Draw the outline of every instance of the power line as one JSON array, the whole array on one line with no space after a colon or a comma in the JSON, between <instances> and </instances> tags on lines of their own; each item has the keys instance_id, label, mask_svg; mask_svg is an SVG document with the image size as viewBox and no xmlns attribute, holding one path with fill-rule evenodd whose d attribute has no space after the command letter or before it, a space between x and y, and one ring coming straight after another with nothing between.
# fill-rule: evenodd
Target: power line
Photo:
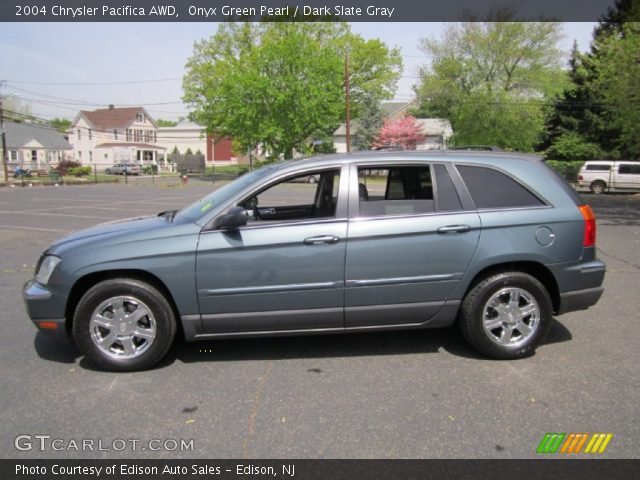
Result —
<instances>
[{"instance_id":1,"label":"power line","mask_svg":"<svg viewBox=\"0 0 640 480\"><path fill-rule=\"evenodd\" d=\"M158 79L138 80L119 81L99 82L43 82L23 80L6 80L7 83L28 84L37 85L60 86L82 86L117 85L137 84L152 83L157 83L169 81L182 80L182 77L171 77L167 78Z\"/></svg>"}]
</instances>

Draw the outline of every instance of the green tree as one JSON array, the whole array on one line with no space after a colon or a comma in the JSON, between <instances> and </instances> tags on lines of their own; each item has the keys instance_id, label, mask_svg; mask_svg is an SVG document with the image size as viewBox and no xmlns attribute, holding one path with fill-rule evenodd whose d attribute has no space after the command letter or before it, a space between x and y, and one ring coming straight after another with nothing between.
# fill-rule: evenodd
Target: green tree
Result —
<instances>
[{"instance_id":1,"label":"green tree","mask_svg":"<svg viewBox=\"0 0 640 480\"><path fill-rule=\"evenodd\" d=\"M27 120L29 120L32 114L31 104L24 101L15 95L7 95L2 98L4 114L4 119L15 122L21 122Z\"/></svg>"},{"instance_id":2,"label":"green tree","mask_svg":"<svg viewBox=\"0 0 640 480\"><path fill-rule=\"evenodd\" d=\"M274 22L269 23L222 23L213 37L195 44L193 56L187 62L187 72L183 80L184 100L193 110L191 118L206 127L214 135L232 137L245 151L261 144L273 159L282 156L291 159L294 149L304 151L315 132L333 131L344 118L344 53L350 51L351 85L354 99L352 107L355 118L359 114L364 91L372 91L381 98L391 98L402 66L398 50L390 50L379 41L366 41L350 32L346 23L329 23Z\"/></svg>"},{"instance_id":3,"label":"green tree","mask_svg":"<svg viewBox=\"0 0 640 480\"><path fill-rule=\"evenodd\" d=\"M156 119L156 123L158 126L159 127L173 127L177 125L177 123L178 122L169 120L161 119Z\"/></svg>"},{"instance_id":4,"label":"green tree","mask_svg":"<svg viewBox=\"0 0 640 480\"><path fill-rule=\"evenodd\" d=\"M383 124L383 117L380 100L372 95L369 95L363 98L361 113L357 125L357 132L355 136L355 145L358 150L368 150L372 147L379 132Z\"/></svg>"},{"instance_id":5,"label":"green tree","mask_svg":"<svg viewBox=\"0 0 640 480\"><path fill-rule=\"evenodd\" d=\"M566 80L560 61L562 52L556 47L561 34L560 24L552 22L509 22L512 14L509 10L501 10L490 19L495 21L458 23L446 26L442 39L426 38L421 41L421 49L432 58L432 63L421 70L421 81L416 88L419 104L416 113L422 116L434 116L450 119L454 132L452 144L492 144L508 149L531 151L539 142L544 129L544 100L561 91Z\"/></svg>"},{"instance_id":6,"label":"green tree","mask_svg":"<svg viewBox=\"0 0 640 480\"><path fill-rule=\"evenodd\" d=\"M50 121L50 125L57 130L62 133L66 133L71 127L72 123L69 119L56 117Z\"/></svg>"},{"instance_id":7,"label":"green tree","mask_svg":"<svg viewBox=\"0 0 640 480\"><path fill-rule=\"evenodd\" d=\"M638 128L640 121L640 22L628 22L623 24L620 30L600 37L597 42L597 53L593 58L594 64L598 74L591 84L601 96L611 124L618 129L619 135L616 140L617 148L622 157L640 158L640 135Z\"/></svg>"}]
</instances>

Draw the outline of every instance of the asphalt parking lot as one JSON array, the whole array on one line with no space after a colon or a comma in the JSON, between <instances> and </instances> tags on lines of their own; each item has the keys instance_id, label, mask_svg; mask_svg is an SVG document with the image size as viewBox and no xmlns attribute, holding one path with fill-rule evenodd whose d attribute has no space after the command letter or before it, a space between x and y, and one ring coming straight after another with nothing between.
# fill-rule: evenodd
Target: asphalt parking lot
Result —
<instances>
[{"instance_id":1,"label":"asphalt parking lot","mask_svg":"<svg viewBox=\"0 0 640 480\"><path fill-rule=\"evenodd\" d=\"M181 207L211 191L211 184L170 187L111 185L0 189L0 308L2 323L0 342L0 423L2 427L1 458L176 458L531 458L546 432L611 432L614 436L603 458L640 458L640 350L637 343L640 324L640 195L583 195L594 206L598 219L598 251L608 266L604 296L595 308L558 317L547 341L532 358L510 362L480 359L466 344L455 329L408 332L233 340L175 345L166 360L149 372L116 374L94 371L70 342L38 334L25 313L20 287L30 278L39 255L53 240L71 231L107 221ZM193 451L134 451L16 450L14 440L19 434L42 434L61 439L96 439L111 447L116 439L184 439L193 439Z\"/></svg>"}]
</instances>

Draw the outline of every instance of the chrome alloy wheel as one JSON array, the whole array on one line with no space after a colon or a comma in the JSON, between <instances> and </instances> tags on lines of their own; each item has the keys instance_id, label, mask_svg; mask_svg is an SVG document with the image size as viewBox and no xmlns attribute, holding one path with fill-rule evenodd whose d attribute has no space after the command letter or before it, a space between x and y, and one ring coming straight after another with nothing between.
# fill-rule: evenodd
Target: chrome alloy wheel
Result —
<instances>
[{"instance_id":1,"label":"chrome alloy wheel","mask_svg":"<svg viewBox=\"0 0 640 480\"><path fill-rule=\"evenodd\" d=\"M152 344L156 336L156 322L149 307L136 298L125 296L116 296L103 301L94 311L90 320L90 331L92 340L99 349L111 357L117 359L127 359L134 358L144 353Z\"/></svg>"},{"instance_id":2,"label":"chrome alloy wheel","mask_svg":"<svg viewBox=\"0 0 640 480\"><path fill-rule=\"evenodd\" d=\"M492 341L503 346L516 347L525 343L536 331L540 322L540 308L534 297L528 292L520 288L503 288L493 295L487 302L483 310L483 327L485 332Z\"/></svg>"}]
</instances>

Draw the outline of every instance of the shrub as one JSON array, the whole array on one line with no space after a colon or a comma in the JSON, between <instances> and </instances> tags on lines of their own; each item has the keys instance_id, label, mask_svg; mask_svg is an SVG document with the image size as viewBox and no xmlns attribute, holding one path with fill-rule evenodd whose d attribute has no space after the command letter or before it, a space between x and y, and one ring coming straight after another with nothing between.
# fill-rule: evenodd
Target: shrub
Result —
<instances>
[{"instance_id":1,"label":"shrub","mask_svg":"<svg viewBox=\"0 0 640 480\"><path fill-rule=\"evenodd\" d=\"M67 160L63 160L59 162L59 165L57 169L60 173L60 175L64 176L68 175L68 170L72 168L80 167L81 165L79 162Z\"/></svg>"},{"instance_id":2,"label":"shrub","mask_svg":"<svg viewBox=\"0 0 640 480\"><path fill-rule=\"evenodd\" d=\"M87 175L90 175L92 172L92 167L90 166L80 166L78 167L74 167L68 168L67 175L69 175L79 177Z\"/></svg>"},{"instance_id":3,"label":"shrub","mask_svg":"<svg viewBox=\"0 0 640 480\"><path fill-rule=\"evenodd\" d=\"M562 160L590 160L599 158L604 154L598 145L586 141L580 134L573 132L566 132L559 136L546 152L547 158L552 158Z\"/></svg>"},{"instance_id":4,"label":"shrub","mask_svg":"<svg viewBox=\"0 0 640 480\"><path fill-rule=\"evenodd\" d=\"M151 165L147 165L143 166L142 171L143 174L146 175L157 174L158 172L158 165L153 164Z\"/></svg>"},{"instance_id":5,"label":"shrub","mask_svg":"<svg viewBox=\"0 0 640 480\"><path fill-rule=\"evenodd\" d=\"M578 173L584 162L580 160L576 161L568 161L552 160L548 160L546 163L555 170L568 181L572 183L576 183L577 179Z\"/></svg>"}]
</instances>

